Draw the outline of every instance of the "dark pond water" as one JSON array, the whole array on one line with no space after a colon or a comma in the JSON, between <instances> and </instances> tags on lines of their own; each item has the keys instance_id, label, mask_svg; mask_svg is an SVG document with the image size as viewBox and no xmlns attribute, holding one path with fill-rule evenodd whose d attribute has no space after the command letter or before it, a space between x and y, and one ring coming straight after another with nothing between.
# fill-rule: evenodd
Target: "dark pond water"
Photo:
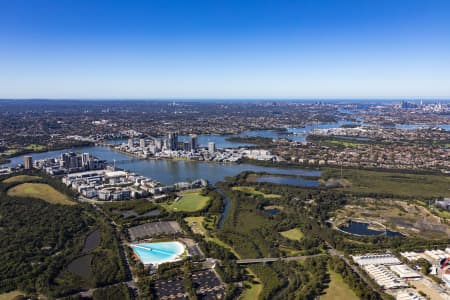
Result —
<instances>
[{"instance_id":1,"label":"dark pond water","mask_svg":"<svg viewBox=\"0 0 450 300\"><path fill-rule=\"evenodd\" d=\"M319 187L321 183L317 180L311 179L306 179L301 177L281 176L264 175L256 178L256 182L262 182L278 184L282 184L291 185L299 187Z\"/></svg>"},{"instance_id":2,"label":"dark pond water","mask_svg":"<svg viewBox=\"0 0 450 300\"><path fill-rule=\"evenodd\" d=\"M68 266L68 268L69 272L70 272L86 279L90 277L91 275L91 267L90 267L93 256L91 255L86 255L78 258L71 262Z\"/></svg>"},{"instance_id":3,"label":"dark pond water","mask_svg":"<svg viewBox=\"0 0 450 300\"><path fill-rule=\"evenodd\" d=\"M95 248L99 245L100 241L100 237L99 230L97 229L87 236L86 240L85 241L84 246L82 250L82 253L87 253Z\"/></svg>"},{"instance_id":4,"label":"dark pond water","mask_svg":"<svg viewBox=\"0 0 450 300\"><path fill-rule=\"evenodd\" d=\"M276 209L265 209L264 212L270 215L276 215L280 213L280 210Z\"/></svg>"},{"instance_id":5,"label":"dark pond water","mask_svg":"<svg viewBox=\"0 0 450 300\"><path fill-rule=\"evenodd\" d=\"M361 222L352 221L347 224L339 226L338 228L343 231L350 234L366 236L384 235L392 237L393 236L403 236L400 233L388 230L386 231L382 231L371 229L370 230L369 225L370 224Z\"/></svg>"},{"instance_id":6,"label":"dark pond water","mask_svg":"<svg viewBox=\"0 0 450 300\"><path fill-rule=\"evenodd\" d=\"M217 192L221 195L223 200L224 200L224 209L220 216L217 226L218 230L222 229L223 225L224 222L229 213L231 206L231 199L224 193L219 189L216 189Z\"/></svg>"}]
</instances>

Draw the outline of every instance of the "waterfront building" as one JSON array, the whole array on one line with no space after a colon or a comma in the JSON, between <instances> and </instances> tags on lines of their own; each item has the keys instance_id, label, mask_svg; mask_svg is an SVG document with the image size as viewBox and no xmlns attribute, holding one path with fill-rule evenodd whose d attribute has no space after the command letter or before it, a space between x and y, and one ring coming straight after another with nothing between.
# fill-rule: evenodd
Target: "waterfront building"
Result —
<instances>
[{"instance_id":1,"label":"waterfront building","mask_svg":"<svg viewBox=\"0 0 450 300\"><path fill-rule=\"evenodd\" d=\"M88 167L90 160L90 154L88 153L83 153L82 156L82 166L86 168L87 167Z\"/></svg>"},{"instance_id":2,"label":"waterfront building","mask_svg":"<svg viewBox=\"0 0 450 300\"><path fill-rule=\"evenodd\" d=\"M145 139L141 138L139 141L140 147L143 148L145 147Z\"/></svg>"},{"instance_id":3,"label":"waterfront building","mask_svg":"<svg viewBox=\"0 0 450 300\"><path fill-rule=\"evenodd\" d=\"M128 140L128 147L132 148L133 146L133 139L131 138L129 139Z\"/></svg>"},{"instance_id":4,"label":"waterfront building","mask_svg":"<svg viewBox=\"0 0 450 300\"><path fill-rule=\"evenodd\" d=\"M170 132L168 136L168 142L169 150L177 150L178 142L178 134L174 132Z\"/></svg>"},{"instance_id":5,"label":"waterfront building","mask_svg":"<svg viewBox=\"0 0 450 300\"><path fill-rule=\"evenodd\" d=\"M24 156L24 168L25 170L29 170L32 169L32 157L30 156Z\"/></svg>"},{"instance_id":6,"label":"waterfront building","mask_svg":"<svg viewBox=\"0 0 450 300\"><path fill-rule=\"evenodd\" d=\"M208 151L210 154L214 154L216 151L216 146L214 142L208 142Z\"/></svg>"},{"instance_id":7,"label":"waterfront building","mask_svg":"<svg viewBox=\"0 0 450 300\"><path fill-rule=\"evenodd\" d=\"M162 150L163 146L163 141L160 139L158 138L154 140L155 152L158 152Z\"/></svg>"},{"instance_id":8,"label":"waterfront building","mask_svg":"<svg viewBox=\"0 0 450 300\"><path fill-rule=\"evenodd\" d=\"M198 148L198 136L195 134L191 134L190 137L190 147L191 151L196 151Z\"/></svg>"},{"instance_id":9,"label":"waterfront building","mask_svg":"<svg viewBox=\"0 0 450 300\"><path fill-rule=\"evenodd\" d=\"M191 150L190 145L190 143L188 142L184 142L183 145L183 150L187 152Z\"/></svg>"}]
</instances>

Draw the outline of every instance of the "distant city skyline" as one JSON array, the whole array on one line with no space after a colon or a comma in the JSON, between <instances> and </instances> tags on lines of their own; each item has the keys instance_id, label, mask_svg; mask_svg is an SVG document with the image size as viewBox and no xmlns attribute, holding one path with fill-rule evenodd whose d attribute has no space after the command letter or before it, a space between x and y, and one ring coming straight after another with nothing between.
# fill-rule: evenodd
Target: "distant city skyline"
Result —
<instances>
[{"instance_id":1,"label":"distant city skyline","mask_svg":"<svg viewBox=\"0 0 450 300\"><path fill-rule=\"evenodd\" d=\"M429 1L417 0L279 1L162 1L68 1L18 1L0 1L0 99L161 99L165 100L196 99L300 99L412 99L450 99L450 2L442 0Z\"/></svg>"}]
</instances>

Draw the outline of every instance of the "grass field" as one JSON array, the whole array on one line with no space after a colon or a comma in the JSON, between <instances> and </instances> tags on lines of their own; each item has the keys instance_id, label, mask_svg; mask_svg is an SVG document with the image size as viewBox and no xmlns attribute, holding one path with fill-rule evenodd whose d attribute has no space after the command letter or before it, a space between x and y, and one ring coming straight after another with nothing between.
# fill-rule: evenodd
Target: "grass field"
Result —
<instances>
[{"instance_id":1,"label":"grass field","mask_svg":"<svg viewBox=\"0 0 450 300\"><path fill-rule=\"evenodd\" d=\"M205 217L201 216L197 217L187 217L184 219L188 224L189 228L190 227L194 234L200 234L204 236L207 235L207 231L203 224Z\"/></svg>"},{"instance_id":2,"label":"grass field","mask_svg":"<svg viewBox=\"0 0 450 300\"><path fill-rule=\"evenodd\" d=\"M75 205L76 203L70 200L70 198L55 189L48 184L38 183L24 183L13 187L7 191L7 195L15 197L28 197L40 199L52 204Z\"/></svg>"},{"instance_id":3,"label":"grass field","mask_svg":"<svg viewBox=\"0 0 450 300\"><path fill-rule=\"evenodd\" d=\"M450 176L395 173L352 169L344 169L342 174L344 179L348 180L350 184L342 189L348 191L356 193L368 193L391 194L400 196L415 197L437 197L441 196L450 197ZM340 177L340 170L334 169L326 169L323 173L323 179Z\"/></svg>"},{"instance_id":4,"label":"grass field","mask_svg":"<svg viewBox=\"0 0 450 300\"><path fill-rule=\"evenodd\" d=\"M0 294L0 300L9 300L13 299L18 296L23 295L25 295L22 292L18 291L11 291L11 292Z\"/></svg>"},{"instance_id":5,"label":"grass field","mask_svg":"<svg viewBox=\"0 0 450 300\"><path fill-rule=\"evenodd\" d=\"M250 268L246 268L246 270L253 279L251 283L251 281L245 281L245 285L251 286L247 289L245 289L239 298L241 300L251 300L258 299L261 292L263 288L263 284L262 284L260 279L257 276Z\"/></svg>"},{"instance_id":6,"label":"grass field","mask_svg":"<svg viewBox=\"0 0 450 300\"><path fill-rule=\"evenodd\" d=\"M246 282L250 287L250 288L244 290L242 294L239 298L239 299L244 300L253 300L258 299L263 287L264 286L260 283Z\"/></svg>"},{"instance_id":7,"label":"grass field","mask_svg":"<svg viewBox=\"0 0 450 300\"><path fill-rule=\"evenodd\" d=\"M267 194L256 190L255 187L251 186L236 186L231 188L233 189L231 190L239 191L243 192L243 193L255 195L260 195L264 197L265 198L279 198L282 196L275 194Z\"/></svg>"},{"instance_id":8,"label":"grass field","mask_svg":"<svg viewBox=\"0 0 450 300\"><path fill-rule=\"evenodd\" d=\"M297 228L293 228L293 229L281 232L280 233L282 236L288 239L292 240L296 240L298 241L302 239L303 238L303 234L301 230Z\"/></svg>"},{"instance_id":9,"label":"grass field","mask_svg":"<svg viewBox=\"0 0 450 300\"><path fill-rule=\"evenodd\" d=\"M343 280L341 276L333 271L329 270L330 277L330 281L329 286L325 291L324 295L319 298L322 300L356 300L360 299L357 296L349 287Z\"/></svg>"},{"instance_id":10,"label":"grass field","mask_svg":"<svg viewBox=\"0 0 450 300\"><path fill-rule=\"evenodd\" d=\"M42 179L43 178L38 176L24 175L17 175L19 176L14 176L3 180L3 183L7 183L24 182L36 180Z\"/></svg>"},{"instance_id":11,"label":"grass field","mask_svg":"<svg viewBox=\"0 0 450 300\"><path fill-rule=\"evenodd\" d=\"M302 255L303 251L299 250L297 250L294 248L289 247L282 245L281 244L278 248L284 255L289 256L297 256Z\"/></svg>"},{"instance_id":12,"label":"grass field","mask_svg":"<svg viewBox=\"0 0 450 300\"><path fill-rule=\"evenodd\" d=\"M210 198L206 196L202 196L200 192L184 192L179 200L170 204L163 204L163 207L170 211L179 212L194 212L199 211L206 207Z\"/></svg>"},{"instance_id":13,"label":"grass field","mask_svg":"<svg viewBox=\"0 0 450 300\"><path fill-rule=\"evenodd\" d=\"M43 151L47 148L45 146L36 144L31 144L27 146L24 148L28 150L39 151Z\"/></svg>"},{"instance_id":14,"label":"grass field","mask_svg":"<svg viewBox=\"0 0 450 300\"><path fill-rule=\"evenodd\" d=\"M355 147L360 146L363 144L351 141L337 140L328 140L324 143L328 143L332 145L341 145L345 147Z\"/></svg>"}]
</instances>

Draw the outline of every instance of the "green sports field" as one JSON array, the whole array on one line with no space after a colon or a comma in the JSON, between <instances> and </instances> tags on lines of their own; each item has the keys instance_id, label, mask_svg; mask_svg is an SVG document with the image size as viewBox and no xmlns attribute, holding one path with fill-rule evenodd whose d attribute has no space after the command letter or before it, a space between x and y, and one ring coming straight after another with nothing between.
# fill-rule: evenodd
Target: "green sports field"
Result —
<instances>
[{"instance_id":1,"label":"green sports field","mask_svg":"<svg viewBox=\"0 0 450 300\"><path fill-rule=\"evenodd\" d=\"M194 212L199 211L205 208L209 201L209 197L201 195L201 192L186 192L180 195L180 199L169 204L163 204L163 207L170 211L179 212Z\"/></svg>"}]
</instances>

